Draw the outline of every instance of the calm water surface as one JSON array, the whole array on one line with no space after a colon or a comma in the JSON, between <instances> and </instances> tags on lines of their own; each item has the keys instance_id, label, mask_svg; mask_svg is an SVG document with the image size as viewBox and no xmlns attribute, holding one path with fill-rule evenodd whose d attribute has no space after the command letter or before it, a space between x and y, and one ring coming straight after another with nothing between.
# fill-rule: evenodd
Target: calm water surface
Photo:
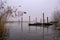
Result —
<instances>
[{"instance_id":1,"label":"calm water surface","mask_svg":"<svg viewBox=\"0 0 60 40\"><path fill-rule=\"evenodd\" d=\"M47 27L49 28L45 27L44 28L41 26L28 26L28 23L26 22L22 23L24 24L18 23L6 23L6 25L4 25L8 28L8 32L9 36L8 34L8 40L58 40L56 39L57 35L56 37L57 33L57 30L54 29L54 25Z\"/></svg>"}]
</instances>

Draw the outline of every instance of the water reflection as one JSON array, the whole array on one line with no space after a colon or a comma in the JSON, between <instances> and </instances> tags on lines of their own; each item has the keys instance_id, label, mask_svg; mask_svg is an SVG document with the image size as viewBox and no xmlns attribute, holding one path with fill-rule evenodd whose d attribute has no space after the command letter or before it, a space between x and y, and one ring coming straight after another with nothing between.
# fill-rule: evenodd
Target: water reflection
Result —
<instances>
[{"instance_id":1,"label":"water reflection","mask_svg":"<svg viewBox=\"0 0 60 40\"><path fill-rule=\"evenodd\" d=\"M0 40L7 40L8 38L8 34L9 36L8 29L3 25L5 24L1 24L0 22Z\"/></svg>"},{"instance_id":2,"label":"water reflection","mask_svg":"<svg viewBox=\"0 0 60 40\"><path fill-rule=\"evenodd\" d=\"M30 25L29 27L29 33L30 31Z\"/></svg>"},{"instance_id":3,"label":"water reflection","mask_svg":"<svg viewBox=\"0 0 60 40\"><path fill-rule=\"evenodd\" d=\"M21 23L22 22L18 23L6 23L5 27L6 26L8 29L9 27L9 35L8 40L51 40L55 40L56 34L56 32L58 31L54 30L54 26L53 25L48 27L49 26L45 26L44 28L41 26L28 26L28 23L24 22L22 27ZM22 31L23 31L23 32L22 33ZM43 38L44 38L45 39L43 39Z\"/></svg>"}]
</instances>

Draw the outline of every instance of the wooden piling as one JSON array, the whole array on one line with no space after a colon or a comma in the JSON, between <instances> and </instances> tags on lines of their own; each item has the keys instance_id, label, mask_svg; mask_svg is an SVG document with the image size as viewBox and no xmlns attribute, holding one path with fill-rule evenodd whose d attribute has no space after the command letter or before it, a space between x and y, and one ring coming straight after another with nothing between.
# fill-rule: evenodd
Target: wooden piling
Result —
<instances>
[{"instance_id":1,"label":"wooden piling","mask_svg":"<svg viewBox=\"0 0 60 40\"><path fill-rule=\"evenodd\" d=\"M37 24L36 26L36 33L37 31ZM37 22L37 16L36 18L36 24Z\"/></svg>"},{"instance_id":2,"label":"wooden piling","mask_svg":"<svg viewBox=\"0 0 60 40\"><path fill-rule=\"evenodd\" d=\"M29 24L30 24L30 20L31 20L29 15ZM29 33L30 31L30 26L29 27Z\"/></svg>"},{"instance_id":3,"label":"wooden piling","mask_svg":"<svg viewBox=\"0 0 60 40\"><path fill-rule=\"evenodd\" d=\"M43 24L44 22L44 12L43 14Z\"/></svg>"},{"instance_id":4,"label":"wooden piling","mask_svg":"<svg viewBox=\"0 0 60 40\"><path fill-rule=\"evenodd\" d=\"M23 33L23 17L21 17L21 30Z\"/></svg>"},{"instance_id":5,"label":"wooden piling","mask_svg":"<svg viewBox=\"0 0 60 40\"><path fill-rule=\"evenodd\" d=\"M40 22L41 24L41 20L40 18Z\"/></svg>"},{"instance_id":6,"label":"wooden piling","mask_svg":"<svg viewBox=\"0 0 60 40\"><path fill-rule=\"evenodd\" d=\"M47 24L48 22L48 16L47 18Z\"/></svg>"},{"instance_id":7,"label":"wooden piling","mask_svg":"<svg viewBox=\"0 0 60 40\"><path fill-rule=\"evenodd\" d=\"M30 15L29 17L29 25L30 23Z\"/></svg>"},{"instance_id":8,"label":"wooden piling","mask_svg":"<svg viewBox=\"0 0 60 40\"><path fill-rule=\"evenodd\" d=\"M36 24L37 22L37 16L36 18Z\"/></svg>"},{"instance_id":9,"label":"wooden piling","mask_svg":"<svg viewBox=\"0 0 60 40\"><path fill-rule=\"evenodd\" d=\"M44 12L43 14L43 40L44 40Z\"/></svg>"},{"instance_id":10,"label":"wooden piling","mask_svg":"<svg viewBox=\"0 0 60 40\"><path fill-rule=\"evenodd\" d=\"M48 16L47 18L47 24L48 22ZM47 27L47 33L48 31L48 25Z\"/></svg>"}]
</instances>

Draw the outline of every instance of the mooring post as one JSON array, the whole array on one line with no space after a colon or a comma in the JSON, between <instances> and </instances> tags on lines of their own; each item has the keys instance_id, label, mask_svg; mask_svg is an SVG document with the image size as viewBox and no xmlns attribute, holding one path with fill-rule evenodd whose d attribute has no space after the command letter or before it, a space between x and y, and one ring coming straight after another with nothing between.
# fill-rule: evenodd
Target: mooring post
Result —
<instances>
[{"instance_id":1,"label":"mooring post","mask_svg":"<svg viewBox=\"0 0 60 40\"><path fill-rule=\"evenodd\" d=\"M47 18L47 24L48 22L48 16ZM48 31L48 25L47 27L47 33Z\"/></svg>"},{"instance_id":2,"label":"mooring post","mask_svg":"<svg viewBox=\"0 0 60 40\"><path fill-rule=\"evenodd\" d=\"M44 12L43 14L43 24L44 22Z\"/></svg>"},{"instance_id":3,"label":"mooring post","mask_svg":"<svg viewBox=\"0 0 60 40\"><path fill-rule=\"evenodd\" d=\"M23 17L21 17L21 30L23 33Z\"/></svg>"},{"instance_id":4,"label":"mooring post","mask_svg":"<svg viewBox=\"0 0 60 40\"><path fill-rule=\"evenodd\" d=\"M41 24L41 20L40 18L40 22Z\"/></svg>"},{"instance_id":5,"label":"mooring post","mask_svg":"<svg viewBox=\"0 0 60 40\"><path fill-rule=\"evenodd\" d=\"M29 15L29 24L30 24L30 20L31 20ZM30 31L30 26L29 27L29 33Z\"/></svg>"},{"instance_id":6,"label":"mooring post","mask_svg":"<svg viewBox=\"0 0 60 40\"><path fill-rule=\"evenodd\" d=\"M36 26L36 33L37 31L37 24ZM36 24L37 22L37 16L36 18Z\"/></svg>"},{"instance_id":7,"label":"mooring post","mask_svg":"<svg viewBox=\"0 0 60 40\"><path fill-rule=\"evenodd\" d=\"M47 18L47 24L48 22L48 16Z\"/></svg>"},{"instance_id":8,"label":"mooring post","mask_svg":"<svg viewBox=\"0 0 60 40\"><path fill-rule=\"evenodd\" d=\"M44 12L43 14L43 40L44 40Z\"/></svg>"},{"instance_id":9,"label":"mooring post","mask_svg":"<svg viewBox=\"0 0 60 40\"><path fill-rule=\"evenodd\" d=\"M37 16L36 18L36 24L37 22Z\"/></svg>"},{"instance_id":10,"label":"mooring post","mask_svg":"<svg viewBox=\"0 0 60 40\"><path fill-rule=\"evenodd\" d=\"M30 15L29 17L29 25L30 23Z\"/></svg>"}]
</instances>

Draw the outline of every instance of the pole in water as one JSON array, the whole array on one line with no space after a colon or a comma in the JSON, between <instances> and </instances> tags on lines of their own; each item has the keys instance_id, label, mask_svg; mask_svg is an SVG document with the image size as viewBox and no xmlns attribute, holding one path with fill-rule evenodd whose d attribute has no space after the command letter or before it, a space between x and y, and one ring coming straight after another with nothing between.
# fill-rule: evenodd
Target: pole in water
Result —
<instances>
[{"instance_id":1,"label":"pole in water","mask_svg":"<svg viewBox=\"0 0 60 40\"><path fill-rule=\"evenodd\" d=\"M43 14L43 24L44 22L44 12Z\"/></svg>"},{"instance_id":2,"label":"pole in water","mask_svg":"<svg viewBox=\"0 0 60 40\"><path fill-rule=\"evenodd\" d=\"M47 18L47 24L48 22L48 16Z\"/></svg>"},{"instance_id":3,"label":"pole in water","mask_svg":"<svg viewBox=\"0 0 60 40\"><path fill-rule=\"evenodd\" d=\"M37 24L36 26L36 33L37 31ZM37 22L37 16L36 18L36 24Z\"/></svg>"},{"instance_id":4,"label":"pole in water","mask_svg":"<svg viewBox=\"0 0 60 40\"><path fill-rule=\"evenodd\" d=\"M47 24L48 22L48 16L47 18ZM48 31L48 25L47 27L47 33Z\"/></svg>"},{"instance_id":5,"label":"pole in water","mask_svg":"<svg viewBox=\"0 0 60 40\"><path fill-rule=\"evenodd\" d=\"M29 25L30 23L30 15L29 17ZM30 31L30 25L29 27L29 33Z\"/></svg>"},{"instance_id":6,"label":"pole in water","mask_svg":"<svg viewBox=\"0 0 60 40\"><path fill-rule=\"evenodd\" d=\"M36 18L36 24L37 22L37 16Z\"/></svg>"},{"instance_id":7,"label":"pole in water","mask_svg":"<svg viewBox=\"0 0 60 40\"><path fill-rule=\"evenodd\" d=\"M44 12L43 14L43 40L44 40Z\"/></svg>"},{"instance_id":8,"label":"pole in water","mask_svg":"<svg viewBox=\"0 0 60 40\"><path fill-rule=\"evenodd\" d=\"M21 17L21 30L23 33L23 17Z\"/></svg>"},{"instance_id":9,"label":"pole in water","mask_svg":"<svg viewBox=\"0 0 60 40\"><path fill-rule=\"evenodd\" d=\"M30 15L29 17L29 25L30 23Z\"/></svg>"}]
</instances>

